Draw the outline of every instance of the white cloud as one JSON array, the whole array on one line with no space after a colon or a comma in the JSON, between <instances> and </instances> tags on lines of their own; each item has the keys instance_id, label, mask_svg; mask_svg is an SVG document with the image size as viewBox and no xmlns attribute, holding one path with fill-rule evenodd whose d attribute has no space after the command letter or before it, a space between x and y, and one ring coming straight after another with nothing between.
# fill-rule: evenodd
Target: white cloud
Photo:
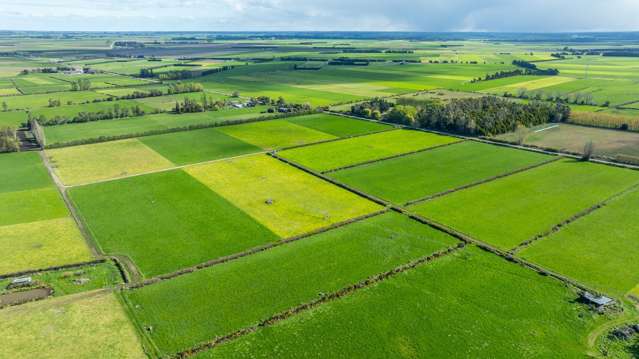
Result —
<instances>
[{"instance_id":1,"label":"white cloud","mask_svg":"<svg viewBox=\"0 0 639 359\"><path fill-rule=\"evenodd\" d=\"M289 30L366 30L373 31L396 30L431 31L533 31L537 32L611 30L639 30L639 1L635 0L503 0L272 0L98 0L90 1L68 0L28 0L24 2L0 0L0 28L8 29L63 30Z\"/></svg>"}]
</instances>

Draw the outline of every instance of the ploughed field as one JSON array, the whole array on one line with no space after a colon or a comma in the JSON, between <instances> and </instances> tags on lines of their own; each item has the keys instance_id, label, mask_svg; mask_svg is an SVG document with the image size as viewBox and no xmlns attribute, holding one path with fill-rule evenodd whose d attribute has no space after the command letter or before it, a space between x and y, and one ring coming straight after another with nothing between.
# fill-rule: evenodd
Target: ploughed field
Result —
<instances>
[{"instance_id":1,"label":"ploughed field","mask_svg":"<svg viewBox=\"0 0 639 359\"><path fill-rule=\"evenodd\" d=\"M533 53L516 45L460 42L448 44L400 41L352 41L361 51L349 53L338 40L324 44L348 59L373 60L367 65L314 66L320 61L286 61L283 56L313 57L329 55L307 44L297 44L295 52L284 50L290 43L273 41L278 50L245 46L211 58L75 58L63 64L92 68L95 73L20 71L51 66L34 58L0 58L0 126L21 127L29 118L54 121L32 130L45 138L44 149L0 155L0 357L157 358L297 358L578 357L605 352L602 341L616 324L636 321L639 298L639 227L635 218L639 204L639 171L472 139L313 110L289 113L289 104L335 105L348 110L350 103L378 96L444 101L506 92L592 94L594 104L578 106L579 111L609 111L596 103L613 99L612 105L631 106L637 95L626 82L636 80L634 60L593 59L585 79L586 59L555 59L539 44ZM523 143L577 149L586 137L598 136L599 153L632 153L634 138L563 124L557 128L529 134ZM560 68L560 76L516 76L487 81L470 81L496 72L514 70L514 59L545 60L539 66ZM582 300L583 290L612 298L616 305L602 312ZM217 108L178 114L175 107L199 101L215 101ZM190 82L203 86L192 91L172 92ZM27 277L30 284L23 287L13 282ZM512 141L518 134L506 134L499 139ZM89 80L89 89L74 87Z\"/></svg>"}]
</instances>

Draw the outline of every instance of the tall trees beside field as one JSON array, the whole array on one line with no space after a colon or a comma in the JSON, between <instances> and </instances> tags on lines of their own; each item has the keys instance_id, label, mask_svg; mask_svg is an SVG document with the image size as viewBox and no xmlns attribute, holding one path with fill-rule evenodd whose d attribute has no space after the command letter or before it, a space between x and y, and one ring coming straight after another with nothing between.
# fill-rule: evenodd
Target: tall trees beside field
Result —
<instances>
[{"instance_id":1,"label":"tall trees beside field","mask_svg":"<svg viewBox=\"0 0 639 359\"><path fill-rule=\"evenodd\" d=\"M91 87L91 83L89 79L83 78L84 79L80 79L71 82L71 90L74 91L85 91L90 89Z\"/></svg>"},{"instance_id":2,"label":"tall trees beside field","mask_svg":"<svg viewBox=\"0 0 639 359\"><path fill-rule=\"evenodd\" d=\"M500 98L487 96L478 98L454 99L446 103L435 101L423 101L418 106L404 105L396 105L383 115L382 121L412 126L468 135L490 136L514 131L521 125L529 127L549 122L562 122L567 120L570 114L570 107L561 103L550 103L535 101L525 104L518 103ZM353 114L362 116L379 105L379 100L374 100L369 104L365 103L352 106Z\"/></svg>"},{"instance_id":3,"label":"tall trees beside field","mask_svg":"<svg viewBox=\"0 0 639 359\"><path fill-rule=\"evenodd\" d=\"M15 152L19 151L20 146L19 145L19 141L16 133L14 128L8 127L2 127L0 130L0 152Z\"/></svg>"}]
</instances>

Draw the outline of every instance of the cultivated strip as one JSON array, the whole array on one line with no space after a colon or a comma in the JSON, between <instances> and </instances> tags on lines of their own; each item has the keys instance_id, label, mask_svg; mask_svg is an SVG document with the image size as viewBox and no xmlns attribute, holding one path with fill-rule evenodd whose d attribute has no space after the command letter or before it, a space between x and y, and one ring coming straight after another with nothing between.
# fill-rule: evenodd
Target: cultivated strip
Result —
<instances>
[{"instance_id":1,"label":"cultivated strip","mask_svg":"<svg viewBox=\"0 0 639 359\"><path fill-rule=\"evenodd\" d=\"M402 273L433 261L437 259L459 251L466 247L466 243L460 242L457 246L451 247L420 258L385 272L370 277L350 286L341 289L335 292L324 295L317 299L297 306L266 319L255 325L241 329L237 331L224 336L218 337L208 342L202 343L184 351L175 354L171 357L178 358L188 358L195 354L215 347L223 343L231 341L256 331L261 328L271 326L298 314L312 309L325 303L339 299L371 286Z\"/></svg>"}]
</instances>

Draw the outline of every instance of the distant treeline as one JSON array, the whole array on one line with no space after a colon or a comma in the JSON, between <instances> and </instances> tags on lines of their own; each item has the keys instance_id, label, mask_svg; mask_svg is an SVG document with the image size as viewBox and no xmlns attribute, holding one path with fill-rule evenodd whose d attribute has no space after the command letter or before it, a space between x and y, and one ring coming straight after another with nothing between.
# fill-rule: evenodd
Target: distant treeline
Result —
<instances>
[{"instance_id":1,"label":"distant treeline","mask_svg":"<svg viewBox=\"0 0 639 359\"><path fill-rule=\"evenodd\" d=\"M138 77L145 78L157 78L160 80L177 80L190 79L196 77L205 76L211 74L220 72L230 70L234 68L234 66L224 66L222 67L204 70L190 69L192 70L178 70L165 72L155 73L153 69L141 69ZM187 67L192 67L197 68L196 66L184 66Z\"/></svg>"},{"instance_id":2,"label":"distant treeline","mask_svg":"<svg viewBox=\"0 0 639 359\"><path fill-rule=\"evenodd\" d=\"M44 115L34 116L29 112L27 116L27 121L36 120L41 126L50 126L71 123L77 123L124 118L131 117L141 116L145 114L145 112L138 104L130 107L123 107L116 103L110 108L95 112L87 112L83 111L71 116L62 116L58 115L49 119Z\"/></svg>"},{"instance_id":3,"label":"distant treeline","mask_svg":"<svg viewBox=\"0 0 639 359\"><path fill-rule=\"evenodd\" d=\"M529 127L551 122L564 122L570 117L570 107L561 103L551 103L535 101L523 104L491 96L477 98L453 99L446 103L434 100L430 101L425 101L418 107L408 105L394 104L382 99L375 99L371 101L353 106L351 112L356 115L380 119L386 122L394 123L421 128L439 130L454 133L476 136L490 136L514 131L519 125Z\"/></svg>"},{"instance_id":4,"label":"distant treeline","mask_svg":"<svg viewBox=\"0 0 639 359\"><path fill-rule=\"evenodd\" d=\"M559 70L551 68L552 69L539 69L535 64L522 60L515 60L511 63L520 68L516 69L507 71L500 71L492 74L488 74L481 78L476 78L470 81L472 83L482 81L486 81L509 77L524 75L541 76L554 76L559 74Z\"/></svg>"}]
</instances>

